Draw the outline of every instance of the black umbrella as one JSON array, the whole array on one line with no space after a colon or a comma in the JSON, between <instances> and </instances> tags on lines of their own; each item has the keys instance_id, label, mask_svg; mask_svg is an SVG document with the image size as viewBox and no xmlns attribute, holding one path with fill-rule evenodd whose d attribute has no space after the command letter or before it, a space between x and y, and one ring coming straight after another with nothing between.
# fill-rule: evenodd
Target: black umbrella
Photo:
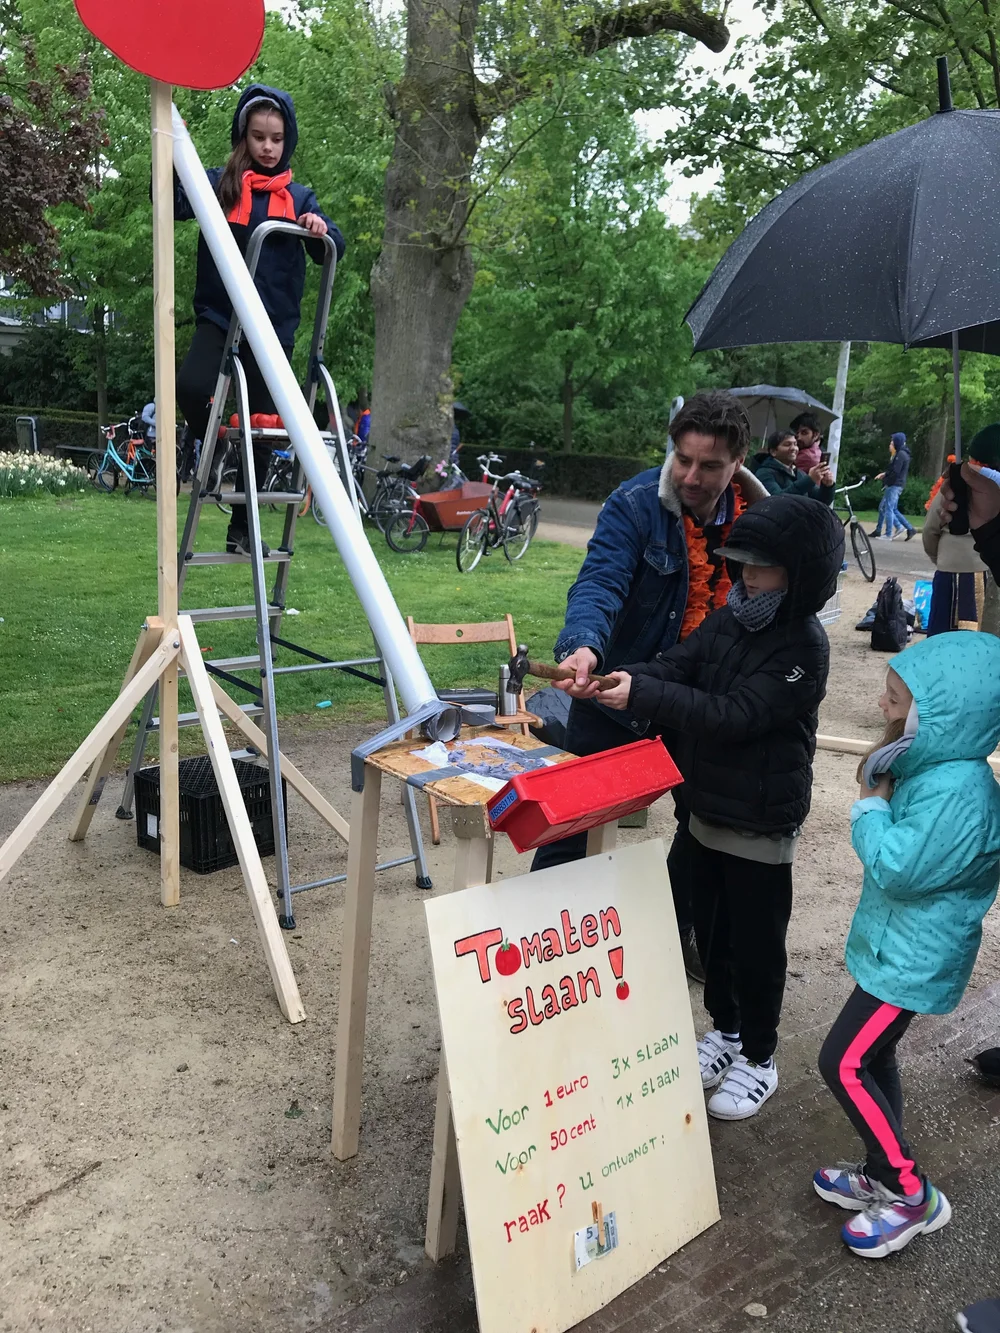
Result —
<instances>
[{"instance_id":1,"label":"black umbrella","mask_svg":"<svg viewBox=\"0 0 1000 1333\"><path fill-rule=\"evenodd\" d=\"M952 347L957 375L958 347L1000 352L1000 114L992 111L953 111L945 62L938 61L942 111L919 124L880 139L810 173L782 193L758 214L725 254L686 317L694 335L695 350L780 342L861 340ZM960 450L959 413L956 409L956 453Z\"/></svg>"}]
</instances>

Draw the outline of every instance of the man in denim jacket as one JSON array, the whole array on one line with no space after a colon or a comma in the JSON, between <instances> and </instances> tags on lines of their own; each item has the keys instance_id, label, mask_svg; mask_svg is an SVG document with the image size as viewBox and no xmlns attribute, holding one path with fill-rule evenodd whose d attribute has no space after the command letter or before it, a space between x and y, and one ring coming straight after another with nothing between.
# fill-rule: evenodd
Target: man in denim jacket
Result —
<instances>
[{"instance_id":1,"label":"man in denim jacket","mask_svg":"<svg viewBox=\"0 0 1000 1333\"><path fill-rule=\"evenodd\" d=\"M739 400L721 390L697 394L681 408L670 425L672 447L662 468L651 468L619 486L603 506L581 570L568 595L566 621L555 647L556 660L576 670L576 680L558 685L573 697L566 733L566 749L577 755L592 754L639 739L649 727L626 711L609 710L594 700L598 687L587 683L592 672L609 672L628 662L648 661L677 642L689 610L700 620L713 606L689 607L689 560L685 522L710 561L736 514L735 484L744 506L763 498L768 493L742 465L750 442L749 422ZM693 939L685 858L687 816L682 787L674 790L678 829L668 860L678 921L689 972L701 974ZM537 850L532 869L561 864L585 856L586 834L565 838ZM721 562L712 565L712 583L724 572Z\"/></svg>"}]
</instances>

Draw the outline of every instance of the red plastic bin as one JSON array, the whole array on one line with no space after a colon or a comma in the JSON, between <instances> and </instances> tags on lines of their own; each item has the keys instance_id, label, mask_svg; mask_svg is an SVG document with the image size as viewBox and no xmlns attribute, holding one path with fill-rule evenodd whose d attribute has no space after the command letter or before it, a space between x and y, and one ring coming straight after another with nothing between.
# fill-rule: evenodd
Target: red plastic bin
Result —
<instances>
[{"instance_id":1,"label":"red plastic bin","mask_svg":"<svg viewBox=\"0 0 1000 1333\"><path fill-rule=\"evenodd\" d=\"M507 835L519 853L612 821L647 807L684 779L660 739L647 739L593 755L571 759L561 763L515 776L486 805L491 828Z\"/></svg>"}]
</instances>

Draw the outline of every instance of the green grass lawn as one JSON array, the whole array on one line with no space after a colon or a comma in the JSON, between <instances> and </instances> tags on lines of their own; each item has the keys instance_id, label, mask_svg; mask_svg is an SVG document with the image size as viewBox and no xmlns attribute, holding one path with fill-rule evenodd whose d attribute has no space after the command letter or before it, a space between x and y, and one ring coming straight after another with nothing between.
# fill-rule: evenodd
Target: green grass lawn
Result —
<instances>
[{"instance_id":1,"label":"green grass lawn","mask_svg":"<svg viewBox=\"0 0 1000 1333\"><path fill-rule=\"evenodd\" d=\"M2 501L0 509L0 781L55 773L114 699L145 616L156 613L156 506L148 500L87 492L76 498ZM421 555L396 555L372 529L374 549L402 613L430 623L497 619L511 611L519 637L546 658L563 623L566 592L582 561L583 551L539 541L515 567L499 553L490 554L471 575L460 575L455 564L455 537L432 537ZM299 522L287 604L301 613L284 621L282 636L327 656L350 658L369 655L372 643L366 620L328 532L307 517ZM335 671L278 678L278 708L283 715L309 715L318 721L385 717L378 687ZM508 657L501 645L422 649L431 676L439 687L473 684L495 687L498 666ZM195 567L188 573L182 608L244 604L253 601L249 566ZM206 660L255 652L254 623L250 621L206 624L197 627ZM198 550L223 550L227 518L214 508L204 510ZM282 517L263 513L264 537L277 544ZM192 752L202 745L199 730L183 732L184 751ZM278 649L278 666L302 660ZM182 709L191 705L182 685ZM181 496L181 522L188 500ZM333 708L316 710L327 699Z\"/></svg>"}]
</instances>

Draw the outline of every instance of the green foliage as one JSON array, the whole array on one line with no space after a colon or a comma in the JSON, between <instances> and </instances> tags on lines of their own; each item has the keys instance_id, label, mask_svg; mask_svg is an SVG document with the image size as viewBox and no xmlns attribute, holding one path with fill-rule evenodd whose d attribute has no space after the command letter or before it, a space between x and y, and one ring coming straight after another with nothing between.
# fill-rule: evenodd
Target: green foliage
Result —
<instances>
[{"instance_id":1,"label":"green foliage","mask_svg":"<svg viewBox=\"0 0 1000 1333\"><path fill-rule=\"evenodd\" d=\"M483 187L474 221L478 268L474 290L457 335L455 352L458 392L472 413L472 432L505 445L534 439L541 447L635 453L662 440L671 397L692 390L697 373L690 363L690 339L679 318L701 285L706 272L658 207L664 184L660 158L643 139L632 117L637 102L661 94L629 67L635 55L612 50L590 62L554 103L530 100L510 116L483 151L478 172ZM668 78L676 61L662 60L656 79Z\"/></svg>"},{"instance_id":2,"label":"green foliage","mask_svg":"<svg viewBox=\"0 0 1000 1333\"><path fill-rule=\"evenodd\" d=\"M57 323L31 327L9 356L0 357L0 404L43 403L39 410L51 417L54 408L93 414L97 406L94 376L94 334L74 331ZM153 395L152 361L144 341L124 332L112 330L106 334L110 415L119 420L141 408Z\"/></svg>"},{"instance_id":3,"label":"green foliage","mask_svg":"<svg viewBox=\"0 0 1000 1333\"><path fill-rule=\"evenodd\" d=\"M367 283L381 234L382 178L391 144L379 75L390 76L397 62L389 36L373 29L359 0L323 0L289 20L270 14L261 56L246 78L291 90L296 104L301 139L293 163L295 178L314 187L322 207L341 227L349 249L337 281L327 344L348 397L369 380L373 351L373 327ZM107 142L92 170L88 214L65 208L54 211L66 281L93 312L115 311L118 330L127 335L134 352L108 346L110 402L153 382L149 81L129 70L89 37L64 0L20 0L24 25L32 34L42 67L51 69L86 52L91 63L94 102L106 111ZM196 92L177 89L175 97L205 166L222 164L228 156L236 91ZM193 327L191 300L194 287L197 226L179 225L175 236L178 356L184 355ZM303 369L311 330L309 314L301 335L296 369ZM318 271L312 264L304 309L311 314ZM86 380L94 387L94 365L91 358Z\"/></svg>"}]
</instances>

